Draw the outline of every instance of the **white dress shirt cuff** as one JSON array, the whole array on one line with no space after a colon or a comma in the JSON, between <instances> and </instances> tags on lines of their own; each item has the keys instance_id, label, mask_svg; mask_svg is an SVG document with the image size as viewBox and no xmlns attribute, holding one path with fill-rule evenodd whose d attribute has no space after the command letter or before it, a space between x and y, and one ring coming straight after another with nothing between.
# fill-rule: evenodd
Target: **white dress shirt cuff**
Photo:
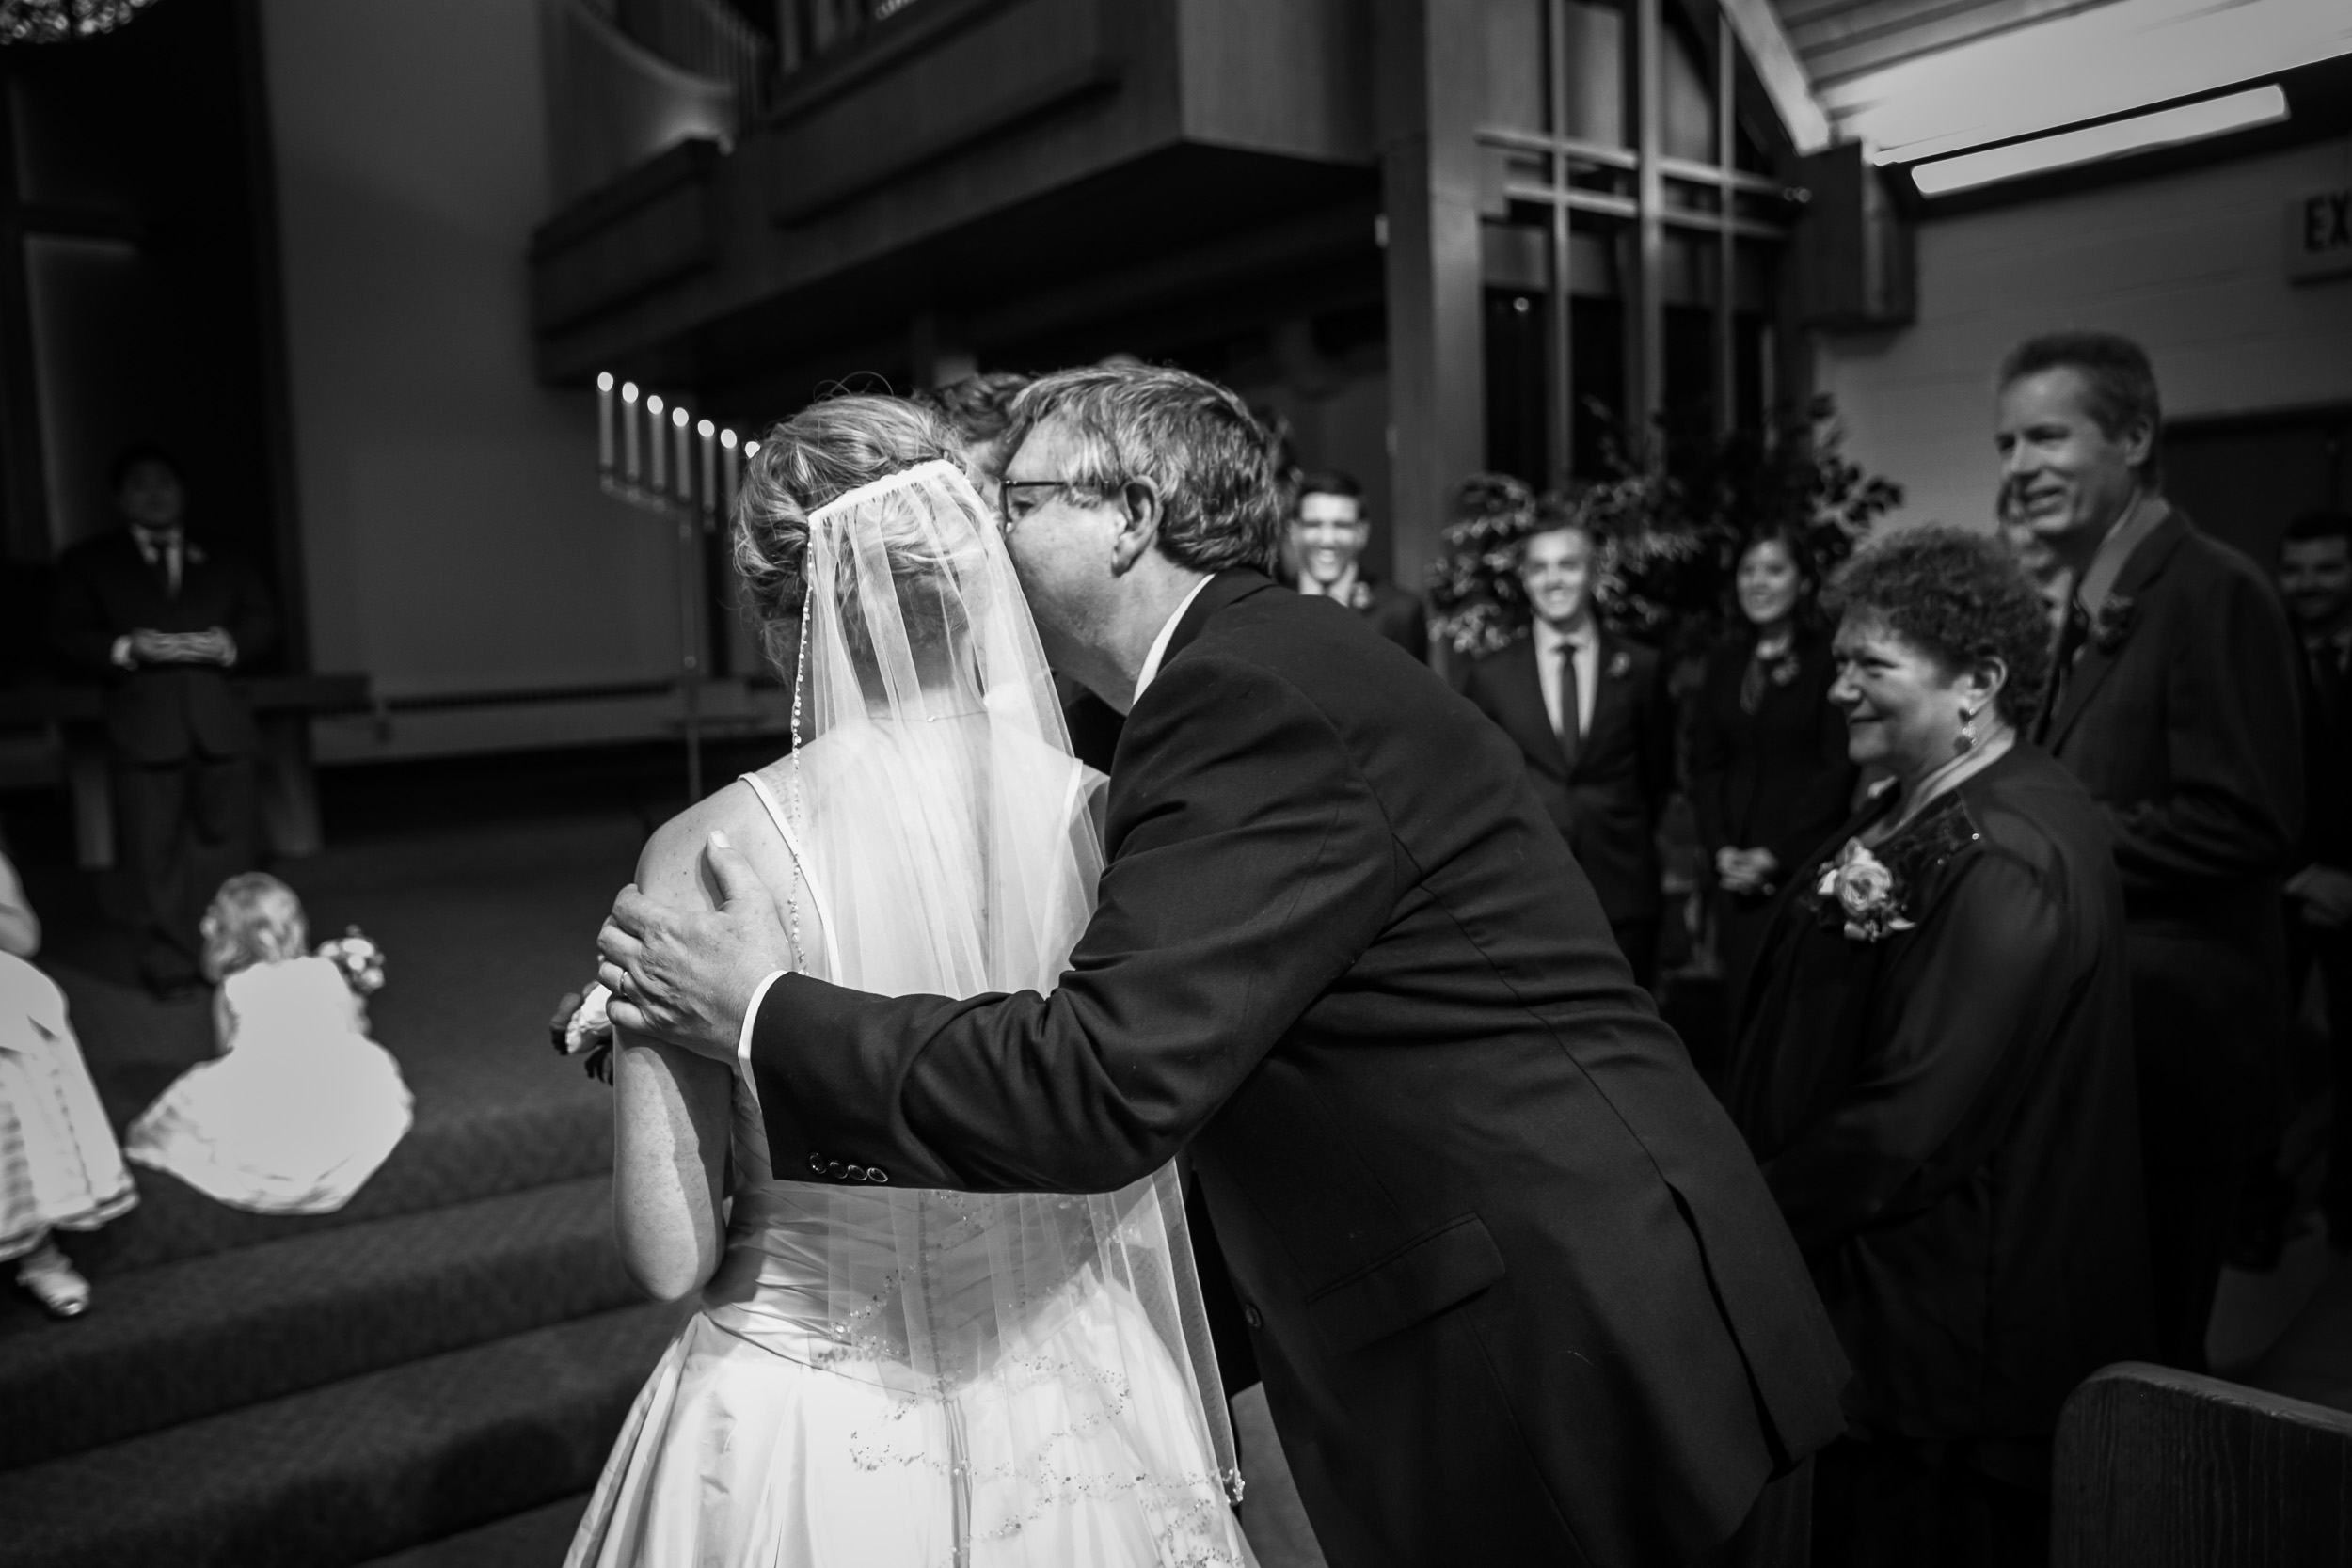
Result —
<instances>
[{"instance_id":1,"label":"white dress shirt cuff","mask_svg":"<svg viewBox=\"0 0 2352 1568\"><path fill-rule=\"evenodd\" d=\"M748 1003L739 1037L737 1055L739 1074L749 1093L755 1112L761 1109L756 1083L751 1068L751 1046L756 1022L764 1000L771 987L788 971L779 970L765 976L755 989Z\"/></svg>"},{"instance_id":2,"label":"white dress shirt cuff","mask_svg":"<svg viewBox=\"0 0 2352 1568\"><path fill-rule=\"evenodd\" d=\"M127 670L135 667L135 661L132 656L133 637L127 633L117 637L112 642L109 653L109 661L116 666Z\"/></svg>"}]
</instances>

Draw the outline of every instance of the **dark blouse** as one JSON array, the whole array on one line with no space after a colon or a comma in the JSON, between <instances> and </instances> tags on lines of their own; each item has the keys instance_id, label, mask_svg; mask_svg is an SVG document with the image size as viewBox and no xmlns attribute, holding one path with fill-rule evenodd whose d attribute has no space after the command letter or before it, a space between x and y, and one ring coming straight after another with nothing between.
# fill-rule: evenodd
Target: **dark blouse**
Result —
<instances>
[{"instance_id":1,"label":"dark blouse","mask_svg":"<svg viewBox=\"0 0 2352 1568\"><path fill-rule=\"evenodd\" d=\"M1872 940L1848 935L1845 912L1815 891L1839 848L1892 805L1884 789L1804 866L1775 911L1732 1065L1729 1102L1803 1250L1856 1371L1846 1407L1858 1426L1914 1437L1999 1445L2046 1440L2066 1393L2099 1365L2147 1353L2152 1341L2122 891L2099 810L2069 773L2025 743L1959 786L1873 851L1893 873L1897 912L1912 926Z\"/></svg>"},{"instance_id":2,"label":"dark blouse","mask_svg":"<svg viewBox=\"0 0 2352 1568\"><path fill-rule=\"evenodd\" d=\"M1800 635L1785 657L1765 662L1754 659L1756 639L1751 631L1722 643L1709 657L1692 717L1690 797L1709 867L1721 848L1770 848L1785 870L1799 865L1848 815L1857 774L1847 755L1847 732L1842 717L1825 700L1836 671L1826 639Z\"/></svg>"}]
</instances>

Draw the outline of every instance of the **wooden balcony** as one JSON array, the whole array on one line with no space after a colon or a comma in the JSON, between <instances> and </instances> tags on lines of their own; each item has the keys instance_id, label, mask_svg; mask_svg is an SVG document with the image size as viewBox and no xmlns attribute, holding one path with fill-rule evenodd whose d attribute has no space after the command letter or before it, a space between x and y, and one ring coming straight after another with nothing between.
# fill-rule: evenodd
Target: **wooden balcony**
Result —
<instances>
[{"instance_id":1,"label":"wooden balcony","mask_svg":"<svg viewBox=\"0 0 2352 1568\"><path fill-rule=\"evenodd\" d=\"M676 148L549 218L532 245L533 321L540 374L561 385L614 366L649 381L764 394L804 376L905 365L911 321L921 319L965 349L994 359L1104 331L1146 353L1152 332L1176 332L1201 298L1242 291L1272 307L1336 289L1379 297L1369 6L1335 0L916 0L783 80L758 126L731 148L705 142Z\"/></svg>"}]
</instances>

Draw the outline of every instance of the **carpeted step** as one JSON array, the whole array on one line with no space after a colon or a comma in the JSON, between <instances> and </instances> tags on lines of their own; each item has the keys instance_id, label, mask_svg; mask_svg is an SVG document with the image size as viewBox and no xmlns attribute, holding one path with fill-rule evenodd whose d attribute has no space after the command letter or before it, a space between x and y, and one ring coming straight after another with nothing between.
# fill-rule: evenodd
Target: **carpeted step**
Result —
<instances>
[{"instance_id":1,"label":"carpeted step","mask_svg":"<svg viewBox=\"0 0 2352 1568\"><path fill-rule=\"evenodd\" d=\"M546 1056L550 1093L543 1101L517 1098L444 1113L421 1101L417 1122L392 1155L341 1212L317 1215L265 1215L226 1206L163 1173L133 1165L141 1203L123 1218L89 1236L63 1238L66 1248L85 1274L96 1280L204 1255L248 1247L609 1172L612 1163L611 1092L583 1097L570 1090L579 1069Z\"/></svg>"},{"instance_id":2,"label":"carpeted step","mask_svg":"<svg viewBox=\"0 0 2352 1568\"><path fill-rule=\"evenodd\" d=\"M11 1300L0 1322L0 1469L21 1466L394 1365L636 1301L611 1237L609 1177L596 1176L468 1204L275 1242L101 1280L91 1312L66 1324L48 1321L28 1299Z\"/></svg>"},{"instance_id":3,"label":"carpeted step","mask_svg":"<svg viewBox=\"0 0 2352 1568\"><path fill-rule=\"evenodd\" d=\"M0 1475L0 1535L10 1568L334 1568L435 1540L579 1493L592 1484L630 1402L679 1318L678 1307L639 1306L469 1348Z\"/></svg>"},{"instance_id":4,"label":"carpeted step","mask_svg":"<svg viewBox=\"0 0 2352 1568\"><path fill-rule=\"evenodd\" d=\"M359 1568L561 1568L589 1498L584 1493L494 1523L368 1561Z\"/></svg>"}]
</instances>

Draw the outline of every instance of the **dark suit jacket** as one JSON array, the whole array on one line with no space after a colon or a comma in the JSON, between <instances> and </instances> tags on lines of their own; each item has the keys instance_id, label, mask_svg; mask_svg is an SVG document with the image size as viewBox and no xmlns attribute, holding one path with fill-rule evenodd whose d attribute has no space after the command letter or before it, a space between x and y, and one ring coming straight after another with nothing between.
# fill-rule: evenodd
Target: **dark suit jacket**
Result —
<instances>
[{"instance_id":1,"label":"dark suit jacket","mask_svg":"<svg viewBox=\"0 0 2352 1568\"><path fill-rule=\"evenodd\" d=\"M2298 661L2299 691L2304 716L2306 823L2297 868L2313 863L2352 870L2352 675L2339 670L2324 684L2313 679L2308 654Z\"/></svg>"},{"instance_id":2,"label":"dark suit jacket","mask_svg":"<svg viewBox=\"0 0 2352 1568\"><path fill-rule=\"evenodd\" d=\"M118 637L142 628L171 632L196 632L217 626L229 631L241 667L266 652L276 636L276 619L259 578L246 565L192 540L185 546L180 592L170 594L125 527L72 548L59 558L51 625L51 641L76 674L105 682L108 735L119 758L142 765L170 764L193 754L232 756L252 753L258 741L250 715L229 683L228 673L215 666L137 666L127 672L111 662L111 648Z\"/></svg>"},{"instance_id":3,"label":"dark suit jacket","mask_svg":"<svg viewBox=\"0 0 2352 1568\"><path fill-rule=\"evenodd\" d=\"M2267 1066L2283 997L2280 879L2294 868L2302 828L2303 765L2294 644L2271 584L2246 557L2199 532L2177 509L2137 546L2117 580L2105 628L2087 641L2053 715L2046 746L2099 803L2112 835L2130 923L2144 1131L2152 1163L2187 1169L2261 1150L2275 1134Z\"/></svg>"},{"instance_id":4,"label":"dark suit jacket","mask_svg":"<svg viewBox=\"0 0 2352 1568\"><path fill-rule=\"evenodd\" d=\"M1536 797L1575 854L1611 922L1657 918L1662 906L1656 827L1672 785L1675 742L1673 718L1659 656L1654 650L1603 630L1593 715L1571 771L1544 702L1532 635L1474 661L1466 672L1464 692L1517 743Z\"/></svg>"},{"instance_id":5,"label":"dark suit jacket","mask_svg":"<svg viewBox=\"0 0 2352 1568\"><path fill-rule=\"evenodd\" d=\"M1334 1567L1454 1562L1684 1562L1733 1531L1771 1474L1836 1434L1845 1370L1797 1254L1740 1139L1628 971L1588 886L1543 813L1507 740L1438 678L1339 606L1297 595L1249 571L1218 575L1182 617L1165 666L1129 716L1112 772L1101 903L1052 996L881 999L791 975L770 987L750 1047L776 1167L843 1180L856 1164L913 1186L1101 1192L1141 1177L1188 1145L1244 1302L1286 1454Z\"/></svg>"},{"instance_id":6,"label":"dark suit jacket","mask_svg":"<svg viewBox=\"0 0 2352 1568\"><path fill-rule=\"evenodd\" d=\"M1383 582L1365 579L1372 600L1359 610L1381 636L1393 642L1424 663L1428 656L1428 632L1426 611L1419 595Z\"/></svg>"},{"instance_id":7,"label":"dark suit jacket","mask_svg":"<svg viewBox=\"0 0 2352 1568\"><path fill-rule=\"evenodd\" d=\"M1792 867L1795 894L1775 907L1734 1064L1729 1101L1800 1243L1856 1370L1847 1405L1862 1428L1927 1440L2012 1446L2047 1486L2046 1443L2067 1393L2098 1366L2151 1353L2153 1339L2122 893L2102 816L2076 782L2042 752L2023 744L1924 812L1877 850L1904 884L1903 911L1915 927L1871 942L1848 937L1842 913L1811 895L1820 858ZM1839 847L1888 808L1875 800L1829 840Z\"/></svg>"},{"instance_id":8,"label":"dark suit jacket","mask_svg":"<svg viewBox=\"0 0 2352 1568\"><path fill-rule=\"evenodd\" d=\"M1700 840L1710 866L1721 848L1770 848L1786 874L1794 872L1849 816L1857 770L1848 758L1844 717L1826 701L1836 670L1826 637L1800 634L1778 667L1788 671L1786 680L1767 672L1756 713L1745 712L1740 701L1756 640L1751 632L1724 641L1709 657L1692 714L1690 793Z\"/></svg>"}]
</instances>

